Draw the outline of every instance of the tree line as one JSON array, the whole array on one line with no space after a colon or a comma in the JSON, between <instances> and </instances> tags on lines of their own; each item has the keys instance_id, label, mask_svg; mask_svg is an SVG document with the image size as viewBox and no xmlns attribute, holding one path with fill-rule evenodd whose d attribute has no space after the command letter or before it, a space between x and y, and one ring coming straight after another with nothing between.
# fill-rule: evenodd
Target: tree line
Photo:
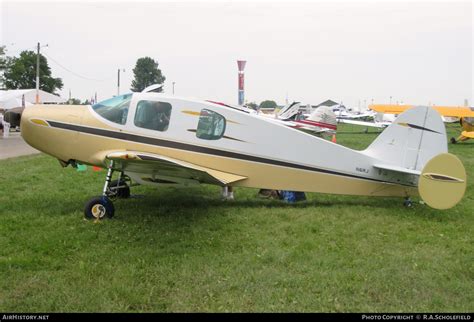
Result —
<instances>
[{"instance_id":1,"label":"tree line","mask_svg":"<svg viewBox=\"0 0 474 322\"><path fill-rule=\"evenodd\" d=\"M5 89L30 89L36 87L36 71L37 53L33 51L29 50L22 51L17 57L10 57L6 55L6 46L0 46L0 88ZM132 81L130 90L133 92L140 92L147 87L154 84L163 84L166 79L159 67L158 62L150 57L142 57L137 60L133 70L134 78ZM64 87L63 79L57 77L53 77L47 58L40 53L40 89L50 93L55 94ZM257 105L255 102L246 103L247 107L255 109L264 108L273 109L277 107L277 103L272 100L266 100ZM69 103L72 104L90 104L89 100L82 101L76 98L72 98Z\"/></svg>"},{"instance_id":2,"label":"tree line","mask_svg":"<svg viewBox=\"0 0 474 322\"><path fill-rule=\"evenodd\" d=\"M246 106L255 110L260 109L273 109L277 108L277 104L275 101L271 100L265 100L258 104L257 104L254 102L247 103Z\"/></svg>"},{"instance_id":3,"label":"tree line","mask_svg":"<svg viewBox=\"0 0 474 322\"><path fill-rule=\"evenodd\" d=\"M36 77L37 55L34 51L28 50L23 51L16 57L10 57L6 55L6 46L0 46L0 89L27 89L36 88ZM156 84L163 84L166 78L158 67L159 63L150 57L143 57L138 59L133 70L134 76L130 90L134 92L139 92L151 85ZM53 77L47 58L40 53L39 62L40 85L39 88L47 92L55 94L64 87L63 79L57 77ZM76 103L78 99L74 99Z\"/></svg>"}]
</instances>

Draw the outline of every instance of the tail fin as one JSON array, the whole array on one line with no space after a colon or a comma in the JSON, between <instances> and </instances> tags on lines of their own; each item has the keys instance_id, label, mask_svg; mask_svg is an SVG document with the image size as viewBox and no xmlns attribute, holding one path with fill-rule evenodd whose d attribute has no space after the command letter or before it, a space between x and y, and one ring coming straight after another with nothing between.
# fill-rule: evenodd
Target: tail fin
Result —
<instances>
[{"instance_id":1,"label":"tail fin","mask_svg":"<svg viewBox=\"0 0 474 322\"><path fill-rule=\"evenodd\" d=\"M300 105L300 103L298 102L294 102L282 108L278 114L278 117L281 119L287 119L291 117L297 113L299 109Z\"/></svg>"},{"instance_id":2,"label":"tail fin","mask_svg":"<svg viewBox=\"0 0 474 322\"><path fill-rule=\"evenodd\" d=\"M337 120L336 115L333 111L332 108L326 106L322 106L318 108L305 120L312 121L318 123L320 127L327 128L331 129L335 131L337 130Z\"/></svg>"},{"instance_id":3,"label":"tail fin","mask_svg":"<svg viewBox=\"0 0 474 322\"><path fill-rule=\"evenodd\" d=\"M420 106L408 110L399 115L391 125L385 129L369 147L364 152L364 153L382 161L386 164L390 164L412 170L421 171L426 163L438 154L447 152L447 143L445 126L438 112L429 107L424 107Z\"/></svg>"},{"instance_id":4,"label":"tail fin","mask_svg":"<svg viewBox=\"0 0 474 322\"><path fill-rule=\"evenodd\" d=\"M318 108L308 117L308 120L336 125L337 123L336 115L330 107L324 106L322 106Z\"/></svg>"}]
</instances>

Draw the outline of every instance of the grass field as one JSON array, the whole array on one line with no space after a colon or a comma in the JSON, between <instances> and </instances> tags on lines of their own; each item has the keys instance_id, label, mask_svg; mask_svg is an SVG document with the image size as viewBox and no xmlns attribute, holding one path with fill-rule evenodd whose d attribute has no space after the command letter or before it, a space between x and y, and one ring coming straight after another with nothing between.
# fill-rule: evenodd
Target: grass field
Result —
<instances>
[{"instance_id":1,"label":"grass field","mask_svg":"<svg viewBox=\"0 0 474 322\"><path fill-rule=\"evenodd\" d=\"M157 312L165 311L300 312L405 312L409 311L474 312L474 141L449 146L450 151L461 158L468 173L468 189L461 203L448 211L437 211L417 203L411 208L404 208L400 198L378 198L307 194L308 201L291 205L282 202L258 199L256 189L237 189L235 202L219 201L219 187L207 186L185 190L168 188L160 190L143 187L133 188L132 192L145 197L115 201L116 217L99 223L83 220L83 205L91 197L101 193L105 172L78 172L71 168L62 169L53 157L42 155L0 161L0 311L37 312ZM360 149L365 148L377 134L358 134L355 127L345 126L337 137L338 143Z\"/></svg>"}]
</instances>

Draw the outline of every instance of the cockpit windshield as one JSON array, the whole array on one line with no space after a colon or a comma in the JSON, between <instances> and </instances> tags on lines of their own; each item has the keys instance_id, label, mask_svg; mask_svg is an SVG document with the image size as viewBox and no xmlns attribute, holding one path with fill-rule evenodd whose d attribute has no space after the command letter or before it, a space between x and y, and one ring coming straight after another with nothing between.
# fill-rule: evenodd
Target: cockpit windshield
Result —
<instances>
[{"instance_id":1,"label":"cockpit windshield","mask_svg":"<svg viewBox=\"0 0 474 322\"><path fill-rule=\"evenodd\" d=\"M132 94L126 94L124 95L116 96L112 98L99 102L96 104L92 105L92 107L99 115L108 120L115 123L122 124L122 125L126 123L129 106L132 98Z\"/></svg>"}]
</instances>

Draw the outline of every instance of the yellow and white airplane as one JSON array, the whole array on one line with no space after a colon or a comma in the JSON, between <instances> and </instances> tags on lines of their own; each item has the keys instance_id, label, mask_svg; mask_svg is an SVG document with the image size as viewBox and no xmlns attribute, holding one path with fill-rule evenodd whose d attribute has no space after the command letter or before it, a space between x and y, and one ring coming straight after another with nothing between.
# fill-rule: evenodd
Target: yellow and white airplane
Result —
<instances>
[{"instance_id":1,"label":"yellow and white airplane","mask_svg":"<svg viewBox=\"0 0 474 322\"><path fill-rule=\"evenodd\" d=\"M466 173L461 161L447 151L445 127L438 113L427 107L417 107L404 112L364 151L356 151L239 109L210 102L177 97L145 90L144 92L121 95L91 106L55 105L36 105L26 108L21 119L22 136L28 144L58 159L62 166L84 164L108 168L102 195L89 200L84 210L86 218L101 218L114 216L113 197L129 197L130 182L157 186L178 185L185 186L202 183L223 186L234 186L353 195L405 197L407 205L411 204L408 197L418 195L431 207L441 209L453 207L462 199L466 188ZM112 183L112 174L117 171L120 177Z\"/></svg>"},{"instance_id":2,"label":"yellow and white airplane","mask_svg":"<svg viewBox=\"0 0 474 322\"><path fill-rule=\"evenodd\" d=\"M443 116L448 118L459 118L459 121L462 128L462 132L458 138L451 137L451 143L456 143L460 141L465 141L474 138L474 107L458 106L434 106L433 109ZM370 105L369 108L377 112L389 114L399 114L408 109L412 108L414 105L395 105L378 104L374 105Z\"/></svg>"}]
</instances>

